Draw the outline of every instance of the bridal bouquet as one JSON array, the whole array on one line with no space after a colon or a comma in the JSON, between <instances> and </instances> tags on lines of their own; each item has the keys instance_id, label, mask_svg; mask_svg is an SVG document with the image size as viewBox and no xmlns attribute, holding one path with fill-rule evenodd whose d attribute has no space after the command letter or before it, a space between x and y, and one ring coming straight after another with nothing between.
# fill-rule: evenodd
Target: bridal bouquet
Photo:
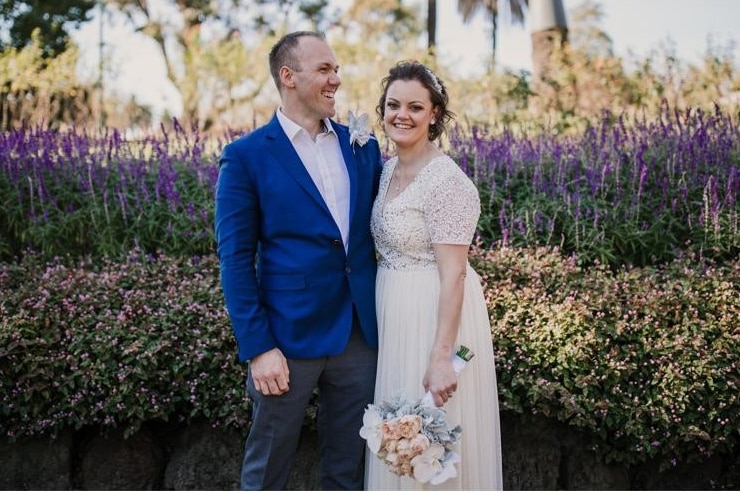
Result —
<instances>
[{"instance_id":1,"label":"bridal bouquet","mask_svg":"<svg viewBox=\"0 0 740 493\"><path fill-rule=\"evenodd\" d=\"M360 436L366 440L369 448L378 458L386 463L390 471L400 476L409 476L422 483L437 485L457 476L455 465L461 460L452 447L460 439L461 429L460 425L452 427L447 422L444 410L434 406L431 394L427 393L421 400L410 401L402 396L376 404L368 405L364 415ZM461 346L453 357L453 366L458 374L475 354L465 346Z\"/></svg>"}]
</instances>

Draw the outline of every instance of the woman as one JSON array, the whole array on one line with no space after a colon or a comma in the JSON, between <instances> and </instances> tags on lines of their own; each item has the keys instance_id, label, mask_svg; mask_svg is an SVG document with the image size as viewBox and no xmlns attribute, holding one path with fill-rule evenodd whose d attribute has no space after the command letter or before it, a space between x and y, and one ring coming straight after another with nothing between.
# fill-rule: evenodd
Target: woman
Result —
<instances>
[{"instance_id":1,"label":"woman","mask_svg":"<svg viewBox=\"0 0 740 493\"><path fill-rule=\"evenodd\" d=\"M403 490L437 488L445 490L502 489L499 415L495 372L489 320L479 276L468 264L467 256L480 213L480 202L476 187L455 162L434 144L454 115L447 107L448 94L441 80L423 64L414 61L397 63L383 80L382 93L377 110L386 135L394 143L397 154L385 163L371 218L371 227L379 257L379 268L376 283L376 302L380 344L375 394L375 403L401 395L420 399L428 390L436 403L446 411L447 422L462 427L462 438L456 445L460 458L456 476L435 487L392 473L382 461L369 452L365 488L373 490ZM470 348L476 355L458 376L453 369L451 358L460 344Z\"/></svg>"}]
</instances>

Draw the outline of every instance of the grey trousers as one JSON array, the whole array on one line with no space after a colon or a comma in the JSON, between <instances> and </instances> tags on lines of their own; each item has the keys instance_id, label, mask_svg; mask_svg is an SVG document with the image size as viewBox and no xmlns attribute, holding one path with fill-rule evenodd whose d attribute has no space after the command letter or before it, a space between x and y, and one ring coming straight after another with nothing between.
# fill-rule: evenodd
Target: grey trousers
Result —
<instances>
[{"instance_id":1,"label":"grey trousers","mask_svg":"<svg viewBox=\"0 0 740 493\"><path fill-rule=\"evenodd\" d=\"M246 443L241 476L241 489L246 490L285 490L299 442L307 405L314 391L318 386L318 427L321 464L320 474L322 490L363 490L365 442L359 435L365 408L373 399L377 357L377 351L369 347L358 329L354 328L346 350L338 356L307 360L287 360L290 371L290 391L280 396L265 396L257 392L250 376L247 376L247 390L253 402L252 420Z\"/></svg>"}]
</instances>

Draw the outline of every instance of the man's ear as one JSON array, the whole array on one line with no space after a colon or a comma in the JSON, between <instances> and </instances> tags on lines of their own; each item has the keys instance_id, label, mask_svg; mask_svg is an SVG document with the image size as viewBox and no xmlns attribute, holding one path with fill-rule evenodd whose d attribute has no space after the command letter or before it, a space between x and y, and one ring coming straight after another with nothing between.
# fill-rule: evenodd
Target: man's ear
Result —
<instances>
[{"instance_id":1,"label":"man's ear","mask_svg":"<svg viewBox=\"0 0 740 493\"><path fill-rule=\"evenodd\" d=\"M282 66L279 71L281 85L285 87L291 88L295 87L294 72L293 70L286 66Z\"/></svg>"}]
</instances>

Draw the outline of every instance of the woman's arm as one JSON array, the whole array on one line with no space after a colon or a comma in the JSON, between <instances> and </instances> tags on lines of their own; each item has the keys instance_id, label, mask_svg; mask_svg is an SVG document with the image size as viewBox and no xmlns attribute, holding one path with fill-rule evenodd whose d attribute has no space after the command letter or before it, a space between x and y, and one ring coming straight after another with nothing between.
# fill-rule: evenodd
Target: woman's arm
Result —
<instances>
[{"instance_id":1,"label":"woman's arm","mask_svg":"<svg viewBox=\"0 0 740 493\"><path fill-rule=\"evenodd\" d=\"M438 244L433 244L440 281L440 288L435 339L429 357L428 367L423 382L424 388L432 393L436 406L442 406L457 388L457 377L451 363L451 359L454 352L459 329L464 292L464 288L467 265L468 245Z\"/></svg>"}]
</instances>

